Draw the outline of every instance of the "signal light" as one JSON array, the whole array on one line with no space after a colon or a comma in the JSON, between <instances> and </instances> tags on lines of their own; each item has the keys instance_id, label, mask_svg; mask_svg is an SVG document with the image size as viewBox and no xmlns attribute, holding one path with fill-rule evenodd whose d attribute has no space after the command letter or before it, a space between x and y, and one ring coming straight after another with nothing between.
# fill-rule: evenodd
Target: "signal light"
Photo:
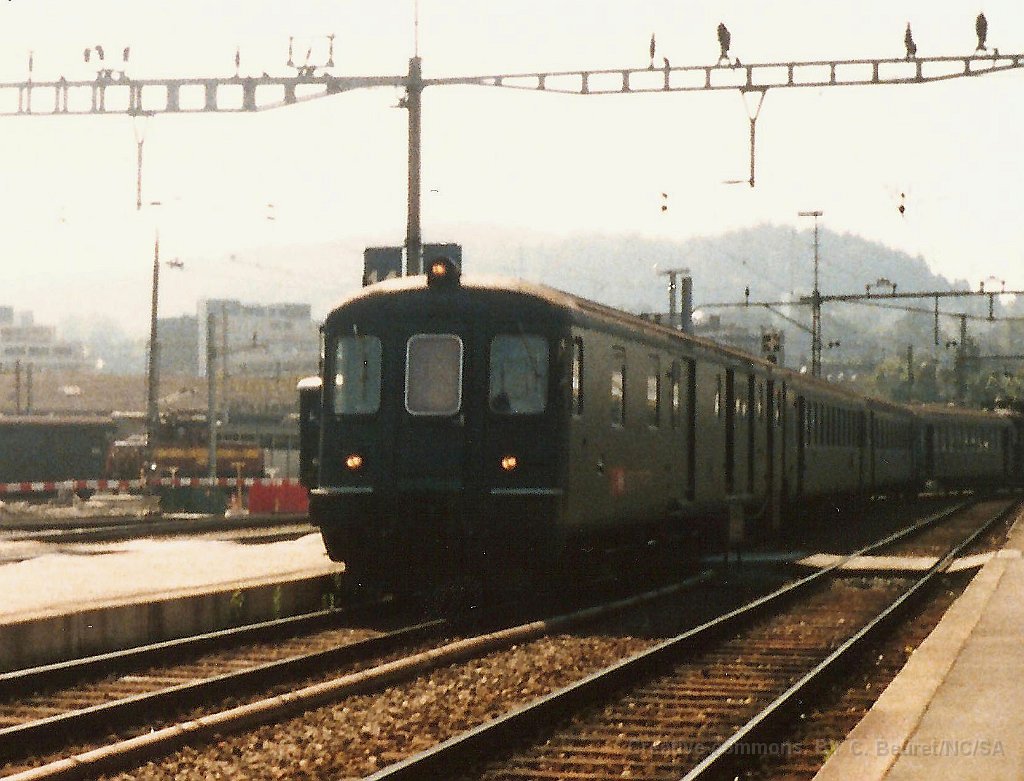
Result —
<instances>
[{"instance_id":1,"label":"signal light","mask_svg":"<svg viewBox=\"0 0 1024 781\"><path fill-rule=\"evenodd\" d=\"M518 467L518 458L514 455L507 455L502 457L500 463L503 470L507 472L512 472Z\"/></svg>"},{"instance_id":2,"label":"signal light","mask_svg":"<svg viewBox=\"0 0 1024 781\"><path fill-rule=\"evenodd\" d=\"M345 458L345 464L348 469L352 471L358 471L363 466L364 460L362 456L358 454L351 454Z\"/></svg>"},{"instance_id":3,"label":"signal light","mask_svg":"<svg viewBox=\"0 0 1024 781\"><path fill-rule=\"evenodd\" d=\"M450 259L446 257L439 257L432 260L427 269L427 282L428 286L455 286L459 284L460 278L460 271L458 265Z\"/></svg>"}]
</instances>

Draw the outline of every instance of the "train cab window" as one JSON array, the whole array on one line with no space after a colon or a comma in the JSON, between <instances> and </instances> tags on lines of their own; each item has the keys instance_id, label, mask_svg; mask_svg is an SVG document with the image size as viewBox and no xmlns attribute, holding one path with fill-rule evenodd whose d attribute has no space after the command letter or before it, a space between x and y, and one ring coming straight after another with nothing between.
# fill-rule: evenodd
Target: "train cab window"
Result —
<instances>
[{"instance_id":1,"label":"train cab window","mask_svg":"<svg viewBox=\"0 0 1024 781\"><path fill-rule=\"evenodd\" d=\"M661 390L660 359L656 356L651 356L649 372L647 378L647 391L646 404L648 425L652 427L660 427Z\"/></svg>"},{"instance_id":2,"label":"train cab window","mask_svg":"<svg viewBox=\"0 0 1024 781\"><path fill-rule=\"evenodd\" d=\"M406 410L413 415L455 415L461 407L463 342L458 336L450 334L419 334L411 337L407 343L405 395Z\"/></svg>"},{"instance_id":3,"label":"train cab window","mask_svg":"<svg viewBox=\"0 0 1024 781\"><path fill-rule=\"evenodd\" d=\"M338 339L335 352L335 370L334 413L339 414L372 414L378 411L380 404L381 382L381 360L382 350L380 340L374 336L351 336Z\"/></svg>"},{"instance_id":4,"label":"train cab window","mask_svg":"<svg viewBox=\"0 0 1024 781\"><path fill-rule=\"evenodd\" d=\"M576 337L573 341L572 368L571 385L572 383L572 414L578 416L583 414L583 401L584 351L582 338Z\"/></svg>"},{"instance_id":5,"label":"train cab window","mask_svg":"<svg viewBox=\"0 0 1024 781\"><path fill-rule=\"evenodd\" d=\"M548 382L548 344L546 339L536 335L508 334L495 336L491 343L489 377L489 389L490 409L498 414L535 414L543 412L546 406Z\"/></svg>"},{"instance_id":6,"label":"train cab window","mask_svg":"<svg viewBox=\"0 0 1024 781\"><path fill-rule=\"evenodd\" d=\"M611 421L613 425L624 426L626 406L626 360L625 351L620 348L614 348L612 359L611 386Z\"/></svg>"}]
</instances>

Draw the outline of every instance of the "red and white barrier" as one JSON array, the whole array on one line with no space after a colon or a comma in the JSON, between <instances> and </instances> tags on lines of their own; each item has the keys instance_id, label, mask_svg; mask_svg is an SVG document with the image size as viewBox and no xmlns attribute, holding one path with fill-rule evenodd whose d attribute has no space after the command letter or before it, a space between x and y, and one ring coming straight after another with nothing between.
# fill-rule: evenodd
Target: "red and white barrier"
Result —
<instances>
[{"instance_id":1,"label":"red and white barrier","mask_svg":"<svg viewBox=\"0 0 1024 781\"><path fill-rule=\"evenodd\" d=\"M0 483L0 495L15 494L50 493L61 491L129 491L160 487L203 487L238 488L239 478L174 478L166 477L131 480L82 480ZM261 478L242 478L241 483L243 488L250 488L254 485L265 486L299 486L298 480Z\"/></svg>"}]
</instances>

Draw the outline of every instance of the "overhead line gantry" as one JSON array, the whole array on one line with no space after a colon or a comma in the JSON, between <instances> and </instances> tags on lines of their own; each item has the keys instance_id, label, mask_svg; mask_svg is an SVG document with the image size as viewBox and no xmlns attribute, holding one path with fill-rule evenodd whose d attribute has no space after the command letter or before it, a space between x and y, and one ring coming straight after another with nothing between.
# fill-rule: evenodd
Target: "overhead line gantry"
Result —
<instances>
[{"instance_id":1,"label":"overhead line gantry","mask_svg":"<svg viewBox=\"0 0 1024 781\"><path fill-rule=\"evenodd\" d=\"M411 57L407 74L387 76L336 76L313 67L301 68L295 76L244 76L181 78L134 78L124 71L101 69L94 80L34 80L31 74L22 82L0 82L0 116L150 115L205 113L254 113L285 107L361 89L388 87L406 89L401 106L409 111L407 257L407 274L422 272L422 244L420 220L421 136L422 91L431 86L476 86L578 95L646 94L732 90L763 95L770 89L912 85L1019 70L1024 64L1024 54L1001 55L994 51L960 56L797 61L741 64L737 61L722 64L543 71L423 78L421 57ZM754 135L756 113L750 116L750 187L754 186Z\"/></svg>"},{"instance_id":2,"label":"overhead line gantry","mask_svg":"<svg viewBox=\"0 0 1024 781\"><path fill-rule=\"evenodd\" d=\"M134 78L125 70L100 67L92 80L34 80L33 58L30 53L28 79L20 82L0 82L0 116L66 116L255 113L298 104L361 89L388 87L406 90L400 106L408 110L408 186L406 250L406 273L413 276L422 272L421 187L421 121L423 89L433 86L475 86L582 95L644 94L736 90L757 95L756 109L750 113L750 187L755 185L755 123L767 89L921 84L997 73L1021 68L1024 54L1000 55L996 52L958 56L854 59L756 63L743 65L737 60L708 65L673 66L637 68L588 69L424 78L418 48L404 76L335 76L322 67L304 65L288 76L242 76L238 71L239 57L236 51L235 76L184 78ZM138 153L137 206L142 205L141 180L142 141L137 137ZM149 388L151 413L156 395L155 378ZM154 363L155 344L150 346L150 362Z\"/></svg>"}]
</instances>

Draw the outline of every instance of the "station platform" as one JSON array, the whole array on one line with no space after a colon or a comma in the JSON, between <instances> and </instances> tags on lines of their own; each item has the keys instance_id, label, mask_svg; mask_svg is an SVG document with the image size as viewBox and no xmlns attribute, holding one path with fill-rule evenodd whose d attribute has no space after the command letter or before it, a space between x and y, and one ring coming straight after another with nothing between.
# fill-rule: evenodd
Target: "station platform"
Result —
<instances>
[{"instance_id":1,"label":"station platform","mask_svg":"<svg viewBox=\"0 0 1024 781\"><path fill-rule=\"evenodd\" d=\"M856 727L838 747L815 777L816 781L876 781L919 781L943 779L999 781L1024 778L1024 554L1024 511L1012 527L1006 546L987 561L965 590Z\"/></svg>"},{"instance_id":2,"label":"station platform","mask_svg":"<svg viewBox=\"0 0 1024 781\"><path fill-rule=\"evenodd\" d=\"M257 544L193 538L150 539L45 548L36 543L0 542L0 672L221 629L234 624L282 617L330 606L336 578L345 568L329 560L318 532L292 540Z\"/></svg>"}]
</instances>

